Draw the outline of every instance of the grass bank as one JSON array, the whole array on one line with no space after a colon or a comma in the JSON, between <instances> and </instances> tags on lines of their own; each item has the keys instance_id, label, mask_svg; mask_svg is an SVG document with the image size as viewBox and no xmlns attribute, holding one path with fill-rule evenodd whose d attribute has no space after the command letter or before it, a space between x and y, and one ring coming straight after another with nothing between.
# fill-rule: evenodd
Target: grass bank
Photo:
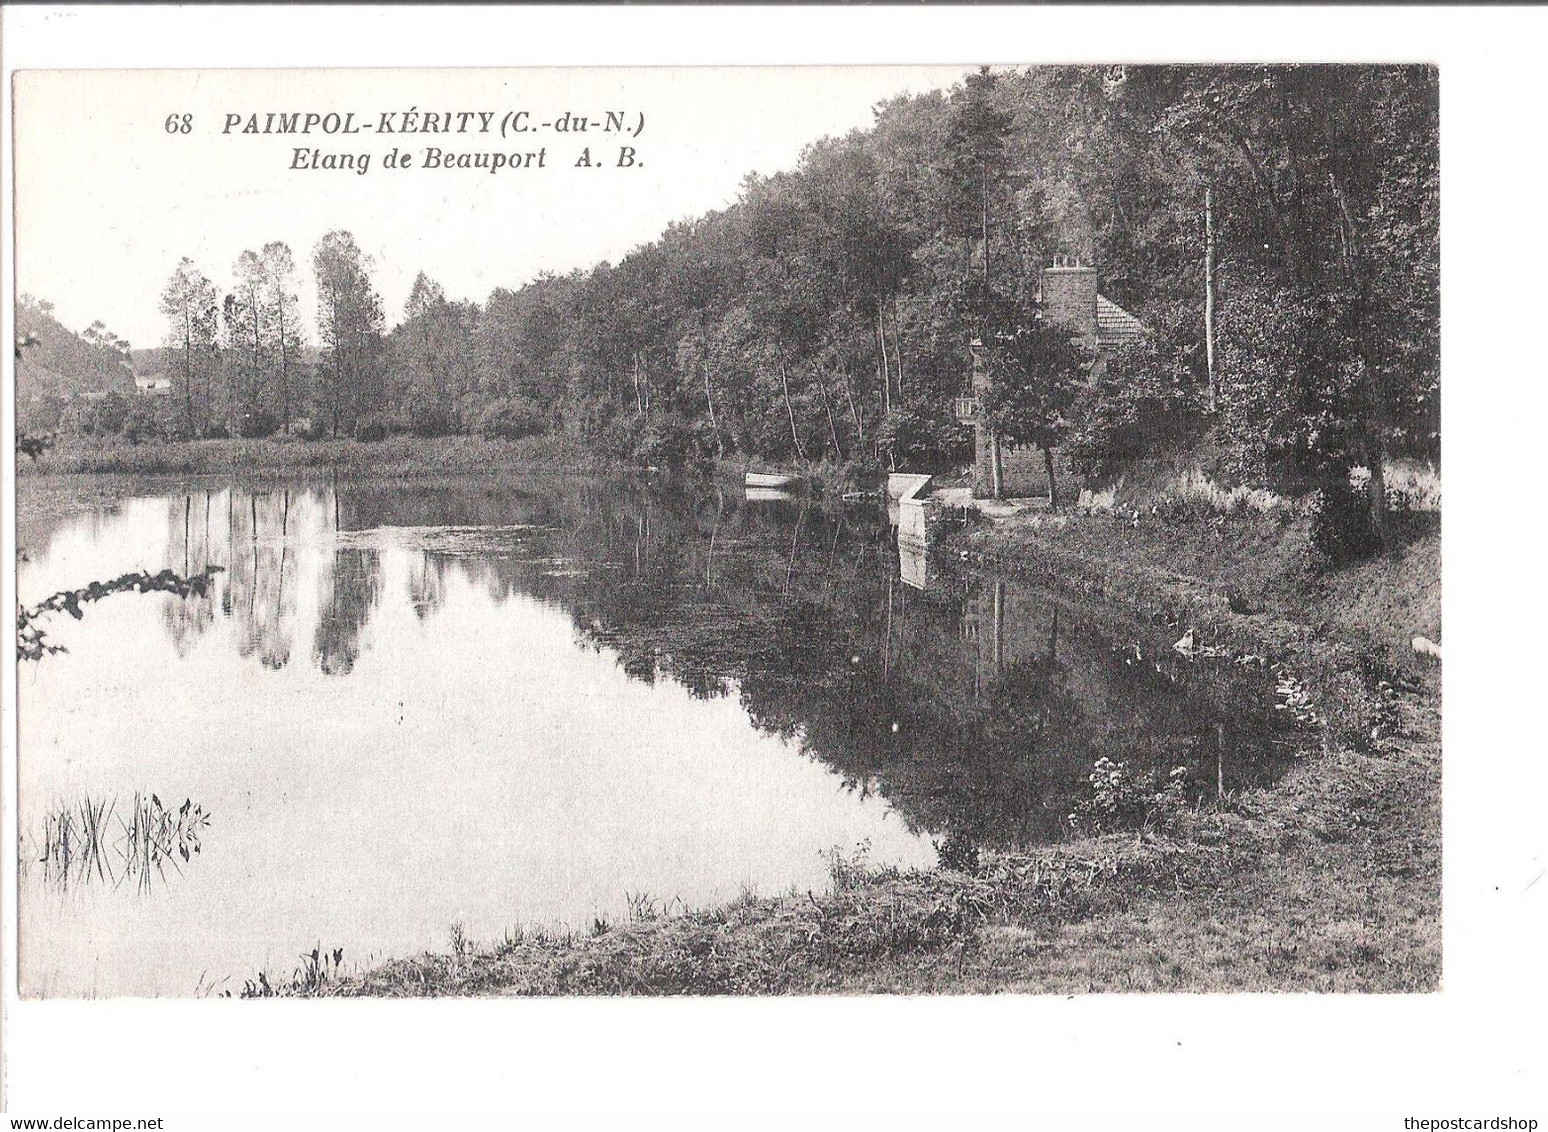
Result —
<instances>
[{"instance_id":1,"label":"grass bank","mask_svg":"<svg viewBox=\"0 0 1548 1132\"><path fill-rule=\"evenodd\" d=\"M1324 726L1324 745L1271 787L1239 792L1201 808L1169 813L1142 832L1074 837L1036 852L987 856L967 868L901 872L835 856L833 891L745 897L721 907L668 914L647 906L624 925L595 925L590 932L514 931L501 941L477 947L455 935L453 948L326 979L265 980L264 991L330 995L529 995L1183 991L1420 991L1437 989L1440 976L1440 735L1438 670L1402 654L1379 628L1392 616L1424 628L1436 573L1400 585L1398 576L1438 562L1438 535L1419 534L1382 560L1333 575L1318 574L1307 557L1305 527L1298 520L1251 516L1186 523L1103 516L1021 519L972 533L952 551L1099 598L1134 617L1192 627L1200 644L1278 664L1303 683Z\"/></svg>"},{"instance_id":2,"label":"grass bank","mask_svg":"<svg viewBox=\"0 0 1548 1132\"><path fill-rule=\"evenodd\" d=\"M917 873L843 865L834 892L745 897L718 908L667 914L648 909L624 926L597 925L590 933L516 932L491 947L465 944L330 979L265 980L278 993L380 996L1067 992L1126 991L1419 991L1438 987L1440 923L1438 718L1421 700L1404 696L1395 732L1369 753L1337 749L1301 765L1273 789L1241 793L1216 810L1183 813L1165 833L1078 839L1037 853L995 857L971 872L939 869Z\"/></svg>"},{"instance_id":3,"label":"grass bank","mask_svg":"<svg viewBox=\"0 0 1548 1132\"><path fill-rule=\"evenodd\" d=\"M601 465L588 451L555 434L512 440L496 440L473 436L426 438L396 436L372 443L350 439L310 441L280 438L142 442L69 440L47 450L37 460L17 459L17 476L88 474L176 474L287 473L317 470L361 474L403 475L551 470L594 470Z\"/></svg>"},{"instance_id":4,"label":"grass bank","mask_svg":"<svg viewBox=\"0 0 1548 1132\"><path fill-rule=\"evenodd\" d=\"M1416 516L1397 523L1388 553L1352 567L1324 570L1313 547L1310 520L1294 513L1261 514L1248 510L1220 514L1192 508L1177 515L1098 513L1082 515L1030 514L974 532L953 548L968 559L1095 599L1149 623L1194 631L1197 643L1236 656L1254 655L1288 668L1311 689L1334 741L1360 744L1383 725L1387 708L1375 691L1384 683L1412 682L1433 672L1428 661L1413 656L1412 636L1441 637L1439 516Z\"/></svg>"}]
</instances>

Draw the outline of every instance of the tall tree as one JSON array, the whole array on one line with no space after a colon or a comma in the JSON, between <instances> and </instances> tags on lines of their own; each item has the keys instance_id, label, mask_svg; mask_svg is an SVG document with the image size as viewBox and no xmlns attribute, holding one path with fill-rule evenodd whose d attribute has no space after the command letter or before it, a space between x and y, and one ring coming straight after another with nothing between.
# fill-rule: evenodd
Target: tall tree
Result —
<instances>
[{"instance_id":1,"label":"tall tree","mask_svg":"<svg viewBox=\"0 0 1548 1132\"><path fill-rule=\"evenodd\" d=\"M970 238L976 235L980 242L981 298L986 304L991 298L990 217L990 197L1006 180L1006 144L1014 117L999 105L998 77L986 66L968 77L952 99L945 148L943 197L948 224L959 234Z\"/></svg>"},{"instance_id":2,"label":"tall tree","mask_svg":"<svg viewBox=\"0 0 1548 1132\"><path fill-rule=\"evenodd\" d=\"M264 317L271 329L276 370L275 406L281 431L289 435L294 406L300 402L293 387L297 373L297 362L302 343L298 296L295 291L295 264L291 249L284 242L274 241L264 245L261 254L262 278L262 303Z\"/></svg>"},{"instance_id":3,"label":"tall tree","mask_svg":"<svg viewBox=\"0 0 1548 1132\"><path fill-rule=\"evenodd\" d=\"M183 397L186 427L191 436L200 436L208 422L210 386L218 361L218 302L216 287L186 256L178 264L162 293L160 304L161 313L168 318L167 345L171 353L174 369ZM197 403L196 388L203 385L203 407Z\"/></svg>"},{"instance_id":4,"label":"tall tree","mask_svg":"<svg viewBox=\"0 0 1548 1132\"><path fill-rule=\"evenodd\" d=\"M443 289L422 271L416 277L404 309L404 321L393 334L389 346L392 358L392 400L406 416L412 430L425 436L448 431L458 421L458 390L453 388L454 362L458 354L466 353L467 341L454 309L446 301Z\"/></svg>"},{"instance_id":5,"label":"tall tree","mask_svg":"<svg viewBox=\"0 0 1548 1132\"><path fill-rule=\"evenodd\" d=\"M324 235L313 252L313 264L318 290L318 328L323 357L320 405L332 436L338 437L340 430L352 430L362 416L377 407L380 391L380 354L383 320L382 305L370 279L370 262L349 232L340 230Z\"/></svg>"},{"instance_id":6,"label":"tall tree","mask_svg":"<svg viewBox=\"0 0 1548 1132\"><path fill-rule=\"evenodd\" d=\"M262 429L266 375L274 339L273 330L265 316L265 271L261 254L247 249L241 253L234 267L236 283L225 309L233 386L231 399L232 427L245 435Z\"/></svg>"}]
</instances>

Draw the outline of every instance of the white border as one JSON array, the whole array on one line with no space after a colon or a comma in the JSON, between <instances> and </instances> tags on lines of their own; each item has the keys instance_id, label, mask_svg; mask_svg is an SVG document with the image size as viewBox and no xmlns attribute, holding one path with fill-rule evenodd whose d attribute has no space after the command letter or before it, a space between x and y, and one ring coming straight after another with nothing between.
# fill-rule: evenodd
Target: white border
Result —
<instances>
[{"instance_id":1,"label":"white border","mask_svg":"<svg viewBox=\"0 0 1548 1132\"><path fill-rule=\"evenodd\" d=\"M1541 52L1548 20L1540 10L1137 8L551 9L9 8L4 11L4 216L11 218L9 73L15 68L1028 62L1275 59L1435 61L1442 70L1447 672L1445 991L1417 997L1146 997L628 1002L18 1003L14 989L14 860L4 852L7 1107L15 1115L168 1115L167 1128L272 1126L243 1112L289 1111L286 1124L322 1128L326 1110L383 1113L372 1126L411 1127L420 1115L483 1110L590 1126L612 1113L662 1124L770 1126L797 1112L816 1125L973 1126L992 1111L1094 1127L1298 1127L1401 1128L1404 1116L1547 1116L1545 1023L1545 756L1540 725L1525 714L1542 696L1541 510L1533 507L1543 411L1542 316L1546 267ZM14 681L4 681L4 796L14 797ZM14 816L7 805L2 843L14 845ZM218 1120L174 1118L201 1110L231 1114ZM15 551L7 504L5 555Z\"/></svg>"}]
</instances>

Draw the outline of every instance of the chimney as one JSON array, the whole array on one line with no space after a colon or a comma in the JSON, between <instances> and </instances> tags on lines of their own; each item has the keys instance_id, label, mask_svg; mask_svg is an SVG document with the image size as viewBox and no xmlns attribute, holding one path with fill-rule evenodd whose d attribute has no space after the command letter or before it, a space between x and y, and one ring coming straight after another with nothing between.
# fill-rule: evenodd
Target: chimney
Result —
<instances>
[{"instance_id":1,"label":"chimney","mask_svg":"<svg viewBox=\"0 0 1548 1132\"><path fill-rule=\"evenodd\" d=\"M1074 256L1054 256L1052 265L1043 269L1041 284L1044 317L1052 324L1066 328L1079 337L1083 345L1094 352L1098 347L1097 296L1097 274L1093 267L1083 265Z\"/></svg>"}]
</instances>

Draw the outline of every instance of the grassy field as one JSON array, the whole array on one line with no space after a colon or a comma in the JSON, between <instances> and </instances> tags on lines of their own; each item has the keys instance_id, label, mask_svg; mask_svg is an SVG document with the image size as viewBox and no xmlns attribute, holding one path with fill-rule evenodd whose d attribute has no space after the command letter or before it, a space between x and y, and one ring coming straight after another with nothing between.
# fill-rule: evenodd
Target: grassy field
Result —
<instances>
[{"instance_id":1,"label":"grassy field","mask_svg":"<svg viewBox=\"0 0 1548 1132\"><path fill-rule=\"evenodd\" d=\"M395 475L504 472L563 468L588 471L598 463L590 453L574 448L562 436L546 435L514 440L491 440L473 436L426 438L399 436L368 443L350 439L309 441L276 438L127 443L71 440L51 448L36 460L17 458L17 476L84 474L240 474L300 472L316 470Z\"/></svg>"},{"instance_id":2,"label":"grassy field","mask_svg":"<svg viewBox=\"0 0 1548 1132\"><path fill-rule=\"evenodd\" d=\"M1026 520L972 533L955 551L1102 598L1134 616L1195 627L1200 643L1280 663L1305 683L1323 723L1323 746L1272 787L1231 795L1219 804L1170 814L1145 832L1074 838L1034 853L985 857L970 871L897 872L835 857L833 891L753 895L714 909L666 912L644 901L629 922L578 934L515 930L501 941L476 946L454 932L452 948L333 978L267 979L256 993L435 995L1225 991L1421 991L1438 989L1441 969L1439 671L1395 646L1394 634L1429 628L1438 598L1427 581L1438 556L1438 535L1420 534L1382 559L1330 576L1312 571L1298 522L1251 517L1187 526L1092 516L1064 521Z\"/></svg>"},{"instance_id":3,"label":"grassy field","mask_svg":"<svg viewBox=\"0 0 1548 1132\"><path fill-rule=\"evenodd\" d=\"M246 481L314 475L420 477L539 473L592 473L618 470L568 446L563 437L541 436L509 441L467 436L432 438L392 437L379 442L286 440L277 438L128 443L72 440L51 448L36 460L17 456L18 496L25 504L16 508L18 554L24 559L46 544L49 533L64 519L99 508L109 508L146 487L153 477L229 476Z\"/></svg>"}]
</instances>

